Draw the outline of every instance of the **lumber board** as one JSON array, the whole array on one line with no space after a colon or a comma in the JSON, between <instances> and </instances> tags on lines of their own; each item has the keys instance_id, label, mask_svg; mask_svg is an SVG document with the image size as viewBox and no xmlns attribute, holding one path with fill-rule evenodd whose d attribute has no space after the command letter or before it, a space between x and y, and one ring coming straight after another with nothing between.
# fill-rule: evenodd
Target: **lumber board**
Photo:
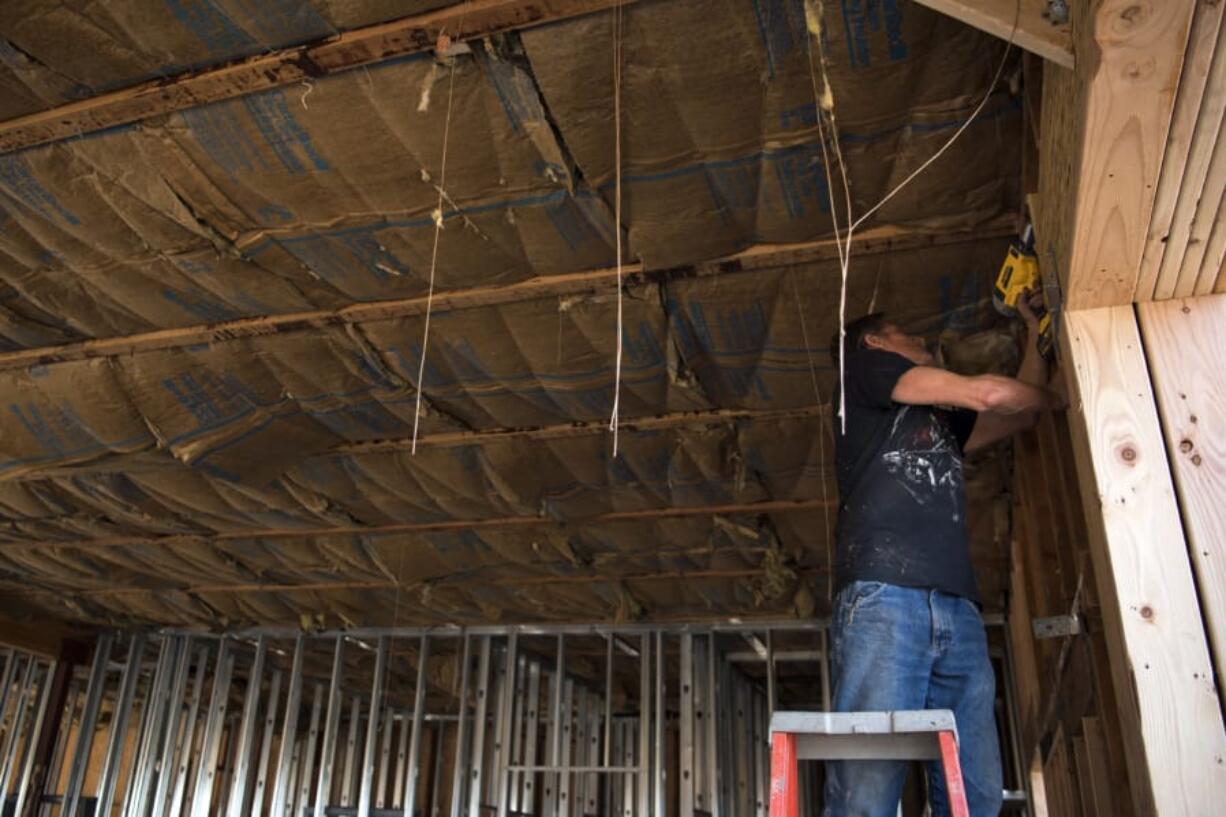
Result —
<instances>
[{"instance_id":1,"label":"lumber board","mask_svg":"<svg viewBox=\"0 0 1226 817\"><path fill-rule=\"evenodd\" d=\"M920 4L1005 40L1009 40L1022 49L1069 69L1074 68L1074 58L1068 24L1055 25L1041 16L1047 4L1046 0L915 0Z\"/></svg>"},{"instance_id":2,"label":"lumber board","mask_svg":"<svg viewBox=\"0 0 1226 817\"><path fill-rule=\"evenodd\" d=\"M1200 595L1201 605L1219 679L1226 679L1226 515L1221 511L1226 500L1226 384L1221 375L1226 353L1226 295L1211 295L1193 299L1148 303L1137 307L1161 416L1167 452L1170 459Z\"/></svg>"},{"instance_id":3,"label":"lumber board","mask_svg":"<svg viewBox=\"0 0 1226 817\"><path fill-rule=\"evenodd\" d=\"M1177 270L1175 284L1165 291L1159 290L1158 296L1181 298L1196 294L1197 284L1203 264L1216 269L1221 263L1208 253L1212 244L1215 256L1221 253L1224 238L1221 234L1220 223L1226 216L1226 139L1219 138L1213 149L1213 154L1203 186L1198 192L1200 198L1188 229L1187 244L1182 260Z\"/></svg>"},{"instance_id":4,"label":"lumber board","mask_svg":"<svg viewBox=\"0 0 1226 817\"><path fill-rule=\"evenodd\" d=\"M1217 138L1226 99L1226 27L1222 26L1223 4L1197 3L1195 10L1181 74L1138 281L1136 297L1138 301L1170 297L1183 262L1191 225Z\"/></svg>"},{"instance_id":5,"label":"lumber board","mask_svg":"<svg viewBox=\"0 0 1226 817\"><path fill-rule=\"evenodd\" d=\"M269 335L420 315L426 311L427 295L408 298L354 303L340 308L260 316L0 353L0 371L101 357L113 357ZM576 272L539 276L512 283L435 292L432 307L435 311L471 309L563 295L583 294L617 287L619 276L616 266ZM740 252L680 269L645 270L640 263L624 264L620 272L625 286L638 281L665 280L676 274L689 276L720 275L836 259L839 251L835 238L800 243L755 245ZM871 229L853 238L852 257L979 241L1016 234L1013 217L998 219L973 230L945 233L928 233L887 226Z\"/></svg>"},{"instance_id":6,"label":"lumber board","mask_svg":"<svg viewBox=\"0 0 1226 817\"><path fill-rule=\"evenodd\" d=\"M1086 758L1088 762L1089 781L1092 791L1092 801L1095 807L1093 814L1103 817L1113 817L1119 813L1115 800L1116 783L1111 780L1108 758L1110 749L1107 743L1100 716L1082 717L1082 732L1085 743Z\"/></svg>"},{"instance_id":7,"label":"lumber board","mask_svg":"<svg viewBox=\"0 0 1226 817\"><path fill-rule=\"evenodd\" d=\"M1036 740L1035 731L1039 710L1039 673L1031 623L1033 616L1030 608L1024 563L1027 546L1015 528L1011 544L1010 588L1007 622L1010 636L1013 675L1012 682L1017 695L1019 727L1023 757L1029 757L1035 749Z\"/></svg>"},{"instance_id":8,"label":"lumber board","mask_svg":"<svg viewBox=\"0 0 1226 817\"><path fill-rule=\"evenodd\" d=\"M1105 744L1103 755L1106 761L1108 779L1113 781L1114 814L1118 817L1131 817L1134 813L1134 802L1129 796L1127 763L1124 750L1123 725L1115 713L1119 711L1119 697L1108 673L1111 665L1104 632L1100 626L1089 632L1089 645L1092 655L1091 664L1096 698L1098 702L1098 721Z\"/></svg>"},{"instance_id":9,"label":"lumber board","mask_svg":"<svg viewBox=\"0 0 1226 817\"><path fill-rule=\"evenodd\" d=\"M323 40L248 58L212 68L148 82L27 115L0 123L0 154L61 140L264 90L305 81L367 65L434 49L443 35L453 41L477 40L499 33L574 17L630 3L634 0L469 0L443 8L357 29Z\"/></svg>"},{"instance_id":10,"label":"lumber board","mask_svg":"<svg viewBox=\"0 0 1226 817\"><path fill-rule=\"evenodd\" d=\"M14 648L52 659L57 659L61 656L65 642L71 639L73 633L61 623L43 621L37 624L21 623L0 617L0 648Z\"/></svg>"},{"instance_id":11,"label":"lumber board","mask_svg":"<svg viewBox=\"0 0 1226 817\"><path fill-rule=\"evenodd\" d=\"M1046 790L1046 781L1040 753L1036 752L1032 757L1028 774L1031 803L1030 804L1032 817L1051 817L1052 813Z\"/></svg>"},{"instance_id":12,"label":"lumber board","mask_svg":"<svg viewBox=\"0 0 1226 817\"><path fill-rule=\"evenodd\" d=\"M1218 265L1206 255L1214 233L1226 213L1222 206L1226 189L1226 142L1220 129L1203 185L1195 191L1198 201L1188 232L1187 246L1177 272L1176 284L1168 291L1160 290L1158 296L1182 298L1195 294L1202 263L1207 261L1212 266ZM1222 75L1226 83L1226 70ZM1218 111L1219 120L1222 112Z\"/></svg>"},{"instance_id":13,"label":"lumber board","mask_svg":"<svg viewBox=\"0 0 1226 817\"><path fill-rule=\"evenodd\" d=\"M1073 310L1131 303L1135 294L1170 125L1194 3L1164 3L1129 0L1077 0L1072 3L1076 73L1054 65L1045 66L1039 196L1043 206L1037 226L1041 262L1050 265L1063 283L1065 309Z\"/></svg>"},{"instance_id":14,"label":"lumber board","mask_svg":"<svg viewBox=\"0 0 1226 817\"><path fill-rule=\"evenodd\" d=\"M1218 292L1226 292L1226 275L1223 271L1226 264L1226 189L1221 191L1213 226L1206 244L1193 295L1203 295Z\"/></svg>"},{"instance_id":15,"label":"lumber board","mask_svg":"<svg viewBox=\"0 0 1226 817\"><path fill-rule=\"evenodd\" d=\"M1054 817L1075 817L1079 814L1073 789L1073 776L1069 764L1068 749L1062 725L1056 731L1043 767L1043 775L1049 812Z\"/></svg>"},{"instance_id":16,"label":"lumber board","mask_svg":"<svg viewBox=\"0 0 1226 817\"><path fill-rule=\"evenodd\" d=\"M1062 359L1071 363L1072 406L1069 417L1115 687L1116 688L1136 814L1211 814L1226 800L1226 737L1196 591L1142 342L1133 305L1067 312L1061 337Z\"/></svg>"},{"instance_id":17,"label":"lumber board","mask_svg":"<svg viewBox=\"0 0 1226 817\"><path fill-rule=\"evenodd\" d=\"M1081 814L1085 817L1105 817L1098 809L1095 801L1093 784L1086 738L1080 734L1072 738L1073 750L1081 809Z\"/></svg>"}]
</instances>

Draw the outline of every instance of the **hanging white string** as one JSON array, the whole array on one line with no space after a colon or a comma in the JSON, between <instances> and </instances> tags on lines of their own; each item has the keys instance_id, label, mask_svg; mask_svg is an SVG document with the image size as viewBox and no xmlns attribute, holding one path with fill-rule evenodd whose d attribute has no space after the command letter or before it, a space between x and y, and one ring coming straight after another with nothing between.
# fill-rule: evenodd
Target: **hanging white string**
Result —
<instances>
[{"instance_id":1,"label":"hanging white string","mask_svg":"<svg viewBox=\"0 0 1226 817\"><path fill-rule=\"evenodd\" d=\"M452 55L449 75L447 103L445 117L441 155L437 205L432 214L435 226L429 274L429 280L419 366L411 447L411 456L416 453L422 396L424 389L424 373L432 310L432 302L435 286L435 277L440 235L443 227L443 209L445 193L447 156L456 64L458 56ZM440 35L440 41L444 40L444 35Z\"/></svg>"},{"instance_id":2,"label":"hanging white string","mask_svg":"<svg viewBox=\"0 0 1226 817\"><path fill-rule=\"evenodd\" d=\"M830 200L836 245L840 260L841 284L840 288L838 361L840 392L839 414L842 431L846 431L844 375L845 316L850 249L854 231L942 156L977 118L990 100L1000 80L1012 49L1020 20L1020 0L1015 3L1015 16L1006 47L996 71L983 97L968 117L937 151L858 218L852 221L850 195L845 165L838 142L837 127L834 120L833 103L820 34L822 7L819 0L810 0L805 5L809 34L806 40L815 100L819 132ZM846 234L840 239L838 221L834 213L831 171L822 123L824 110L829 113L834 147L846 198L849 225ZM814 68L811 42L817 38L821 57L820 62L825 90L819 93Z\"/></svg>"},{"instance_id":3,"label":"hanging white string","mask_svg":"<svg viewBox=\"0 0 1226 817\"><path fill-rule=\"evenodd\" d=\"M614 236L616 244L616 280L617 284L615 385L609 429L613 432L613 458L618 455L620 394L623 354L623 303L622 278L623 254L621 230L622 216L621 110L620 103L621 66L622 12L619 4L614 11L614 53L613 57L614 127L615 211Z\"/></svg>"}]
</instances>

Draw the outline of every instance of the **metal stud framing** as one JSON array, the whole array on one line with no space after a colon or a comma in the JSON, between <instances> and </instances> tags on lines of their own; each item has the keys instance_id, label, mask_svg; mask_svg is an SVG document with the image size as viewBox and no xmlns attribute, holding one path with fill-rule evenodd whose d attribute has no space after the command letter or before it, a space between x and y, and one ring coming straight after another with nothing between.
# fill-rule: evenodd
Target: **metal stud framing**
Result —
<instances>
[{"instance_id":1,"label":"metal stud framing","mask_svg":"<svg viewBox=\"0 0 1226 817\"><path fill-rule=\"evenodd\" d=\"M768 626L476 627L467 630L383 630L342 634L274 633L102 635L89 666L57 683L68 685L63 713L49 711L55 664L19 651L0 655L0 796L22 815L103 813L110 817L323 817L327 815L441 817L664 817L666 807L683 817L765 817L767 812L769 715L795 686L778 684L787 661L814 663L813 698L829 696L826 634L813 624L784 622ZM32 793L34 749L45 724L57 724L45 790ZM409 678L398 678L392 644L416 640L416 663ZM800 630L820 638L820 649L796 649L782 636ZM458 659L449 683L431 671ZM373 654L374 673L352 669ZM431 712L440 693L448 703ZM820 710L824 700L799 702Z\"/></svg>"}]
</instances>

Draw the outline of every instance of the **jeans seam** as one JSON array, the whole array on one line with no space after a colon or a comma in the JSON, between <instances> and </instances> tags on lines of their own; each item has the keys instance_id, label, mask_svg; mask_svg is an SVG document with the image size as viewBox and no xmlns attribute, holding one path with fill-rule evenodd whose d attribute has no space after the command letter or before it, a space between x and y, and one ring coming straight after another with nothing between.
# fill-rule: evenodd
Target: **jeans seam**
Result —
<instances>
[{"instance_id":1,"label":"jeans seam","mask_svg":"<svg viewBox=\"0 0 1226 817\"><path fill-rule=\"evenodd\" d=\"M886 583L878 583L878 587L859 595L852 601L847 613L847 626L851 626L854 621L855 614L862 604L874 598L882 593L887 587Z\"/></svg>"}]
</instances>

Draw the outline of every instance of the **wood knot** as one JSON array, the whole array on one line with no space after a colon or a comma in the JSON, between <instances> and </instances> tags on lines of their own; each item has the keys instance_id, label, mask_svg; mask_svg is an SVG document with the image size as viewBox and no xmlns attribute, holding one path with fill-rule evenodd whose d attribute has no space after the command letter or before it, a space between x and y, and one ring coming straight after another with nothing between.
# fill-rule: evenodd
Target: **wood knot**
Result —
<instances>
[{"instance_id":1,"label":"wood knot","mask_svg":"<svg viewBox=\"0 0 1226 817\"><path fill-rule=\"evenodd\" d=\"M1199 467L1202 463L1202 457L1198 454L1192 455L1191 461L1193 465Z\"/></svg>"},{"instance_id":2,"label":"wood knot","mask_svg":"<svg viewBox=\"0 0 1226 817\"><path fill-rule=\"evenodd\" d=\"M1123 67L1123 76L1127 79L1133 81L1138 81L1149 77L1155 73L1155 61L1151 59L1142 61L1130 62Z\"/></svg>"},{"instance_id":3,"label":"wood knot","mask_svg":"<svg viewBox=\"0 0 1226 817\"><path fill-rule=\"evenodd\" d=\"M1194 447L1192 441L1185 439L1180 442L1179 447L1181 452L1186 454L1192 451Z\"/></svg>"},{"instance_id":4,"label":"wood knot","mask_svg":"<svg viewBox=\"0 0 1226 817\"><path fill-rule=\"evenodd\" d=\"M1120 458L1126 463L1130 465L1134 465L1138 456L1136 449L1131 445L1125 445L1120 448L1118 453Z\"/></svg>"},{"instance_id":5,"label":"wood knot","mask_svg":"<svg viewBox=\"0 0 1226 817\"><path fill-rule=\"evenodd\" d=\"M1154 612L1152 607L1148 605L1143 605L1140 610L1140 614L1142 618L1148 621L1153 619Z\"/></svg>"}]
</instances>

